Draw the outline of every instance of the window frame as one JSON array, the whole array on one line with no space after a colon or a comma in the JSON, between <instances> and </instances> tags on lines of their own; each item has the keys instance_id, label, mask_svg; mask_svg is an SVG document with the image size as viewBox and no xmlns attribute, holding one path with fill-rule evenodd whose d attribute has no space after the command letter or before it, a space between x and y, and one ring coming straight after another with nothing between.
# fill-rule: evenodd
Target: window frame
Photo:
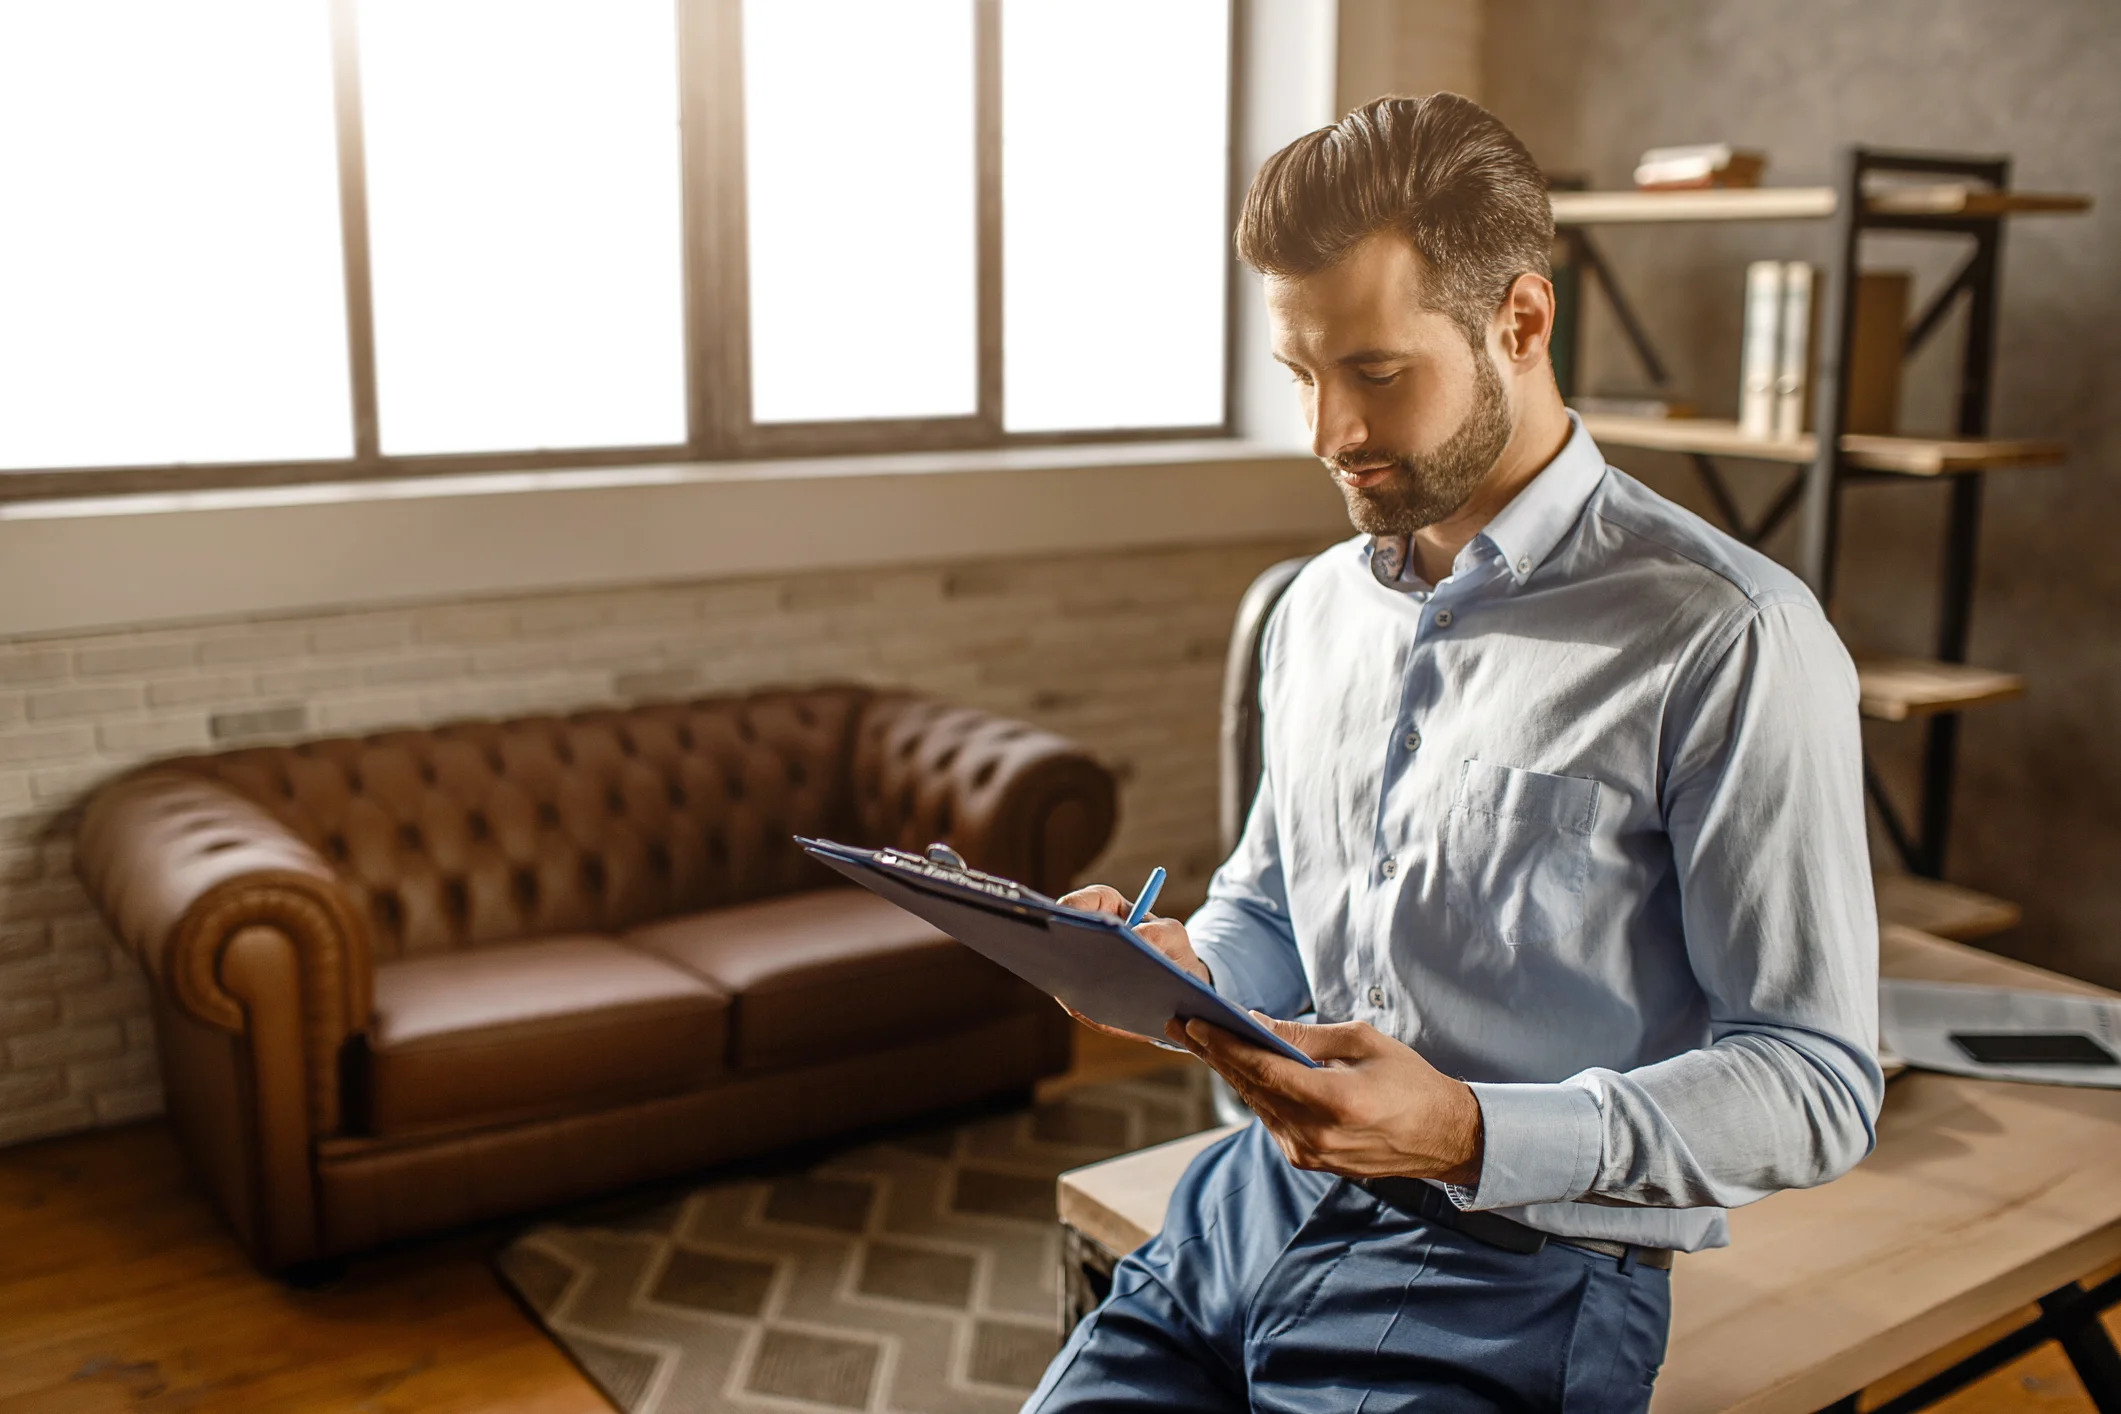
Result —
<instances>
[{"instance_id":1,"label":"window frame","mask_svg":"<svg viewBox=\"0 0 2121 1414\"><path fill-rule=\"evenodd\" d=\"M481 473L1101 443L1115 444L1233 437L1236 418L1239 272L1233 252L1226 257L1223 284L1223 417L1214 424L1014 433L1003 427L1001 33L1003 0L974 0L978 409L969 416L760 424L751 417L749 301L741 0L676 0L687 439L675 444L391 456L380 448L356 0L329 0L353 455L329 460L0 469L0 502ZM1225 229L1233 229L1241 202L1240 131L1246 0L1229 0Z\"/></svg>"}]
</instances>

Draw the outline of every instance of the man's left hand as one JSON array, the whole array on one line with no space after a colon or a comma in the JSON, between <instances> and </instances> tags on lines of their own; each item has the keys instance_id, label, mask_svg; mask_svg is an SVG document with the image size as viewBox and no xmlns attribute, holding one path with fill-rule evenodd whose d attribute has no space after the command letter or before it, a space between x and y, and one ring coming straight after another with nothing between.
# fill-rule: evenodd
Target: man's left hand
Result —
<instances>
[{"instance_id":1,"label":"man's left hand","mask_svg":"<svg viewBox=\"0 0 2121 1414\"><path fill-rule=\"evenodd\" d=\"M1215 1068L1262 1121L1292 1166L1355 1178L1398 1176L1437 1179L1470 1187L1478 1183L1482 1141L1481 1112L1470 1087L1438 1071L1411 1048L1362 1022L1314 1025L1278 1020L1253 1012L1254 1019L1321 1064L1315 1069L1251 1044L1208 1022L1169 1023L1166 1034Z\"/></svg>"}]
</instances>

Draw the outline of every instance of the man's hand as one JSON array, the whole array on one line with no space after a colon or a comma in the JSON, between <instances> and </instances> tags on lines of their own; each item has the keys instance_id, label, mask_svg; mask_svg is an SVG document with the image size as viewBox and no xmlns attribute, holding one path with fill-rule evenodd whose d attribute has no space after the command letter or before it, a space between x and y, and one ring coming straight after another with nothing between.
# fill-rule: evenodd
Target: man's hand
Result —
<instances>
[{"instance_id":1,"label":"man's hand","mask_svg":"<svg viewBox=\"0 0 2121 1414\"><path fill-rule=\"evenodd\" d=\"M1317 1070L1250 1044L1207 1022L1169 1023L1166 1035L1202 1058L1227 1080L1268 1129L1292 1166L1355 1178L1398 1176L1437 1179L1470 1187L1479 1183L1483 1123L1478 1103L1468 1085L1440 1073L1411 1048L1362 1022L1314 1026L1269 1018L1255 1011L1252 1017L1322 1065Z\"/></svg>"},{"instance_id":2,"label":"man's hand","mask_svg":"<svg viewBox=\"0 0 2121 1414\"><path fill-rule=\"evenodd\" d=\"M1175 964L1212 988L1213 982L1211 972L1194 952L1184 927L1179 921L1151 915L1135 927L1135 933ZM1129 900L1108 885L1088 885L1058 899L1063 906L1125 918L1131 909ZM1063 1005L1063 1009L1086 1026L1109 1035L1146 1042L1153 1039L1094 1021Z\"/></svg>"}]
</instances>

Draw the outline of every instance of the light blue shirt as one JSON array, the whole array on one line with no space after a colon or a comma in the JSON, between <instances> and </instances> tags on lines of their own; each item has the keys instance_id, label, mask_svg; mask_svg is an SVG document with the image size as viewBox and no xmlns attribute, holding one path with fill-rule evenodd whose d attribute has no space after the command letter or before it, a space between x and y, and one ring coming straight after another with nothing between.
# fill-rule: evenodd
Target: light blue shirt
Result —
<instances>
[{"instance_id":1,"label":"light blue shirt","mask_svg":"<svg viewBox=\"0 0 2121 1414\"><path fill-rule=\"evenodd\" d=\"M1432 587L1411 576L1404 541L1358 537L1308 564L1278 607L1263 648L1263 780L1243 836L1188 928L1224 996L1274 1015L1366 1021L1472 1085L1484 1119L1484 1156L1477 1189L1447 1188L1460 1208L1494 1210L1548 1232L1692 1250L1727 1242L1724 1208L1837 1177L1870 1151L1883 1084L1876 1058L1877 934L1864 819L1855 669L1814 598L1795 576L1610 467L1572 413L1573 434L1560 454L1457 555L1450 575Z\"/></svg>"}]
</instances>

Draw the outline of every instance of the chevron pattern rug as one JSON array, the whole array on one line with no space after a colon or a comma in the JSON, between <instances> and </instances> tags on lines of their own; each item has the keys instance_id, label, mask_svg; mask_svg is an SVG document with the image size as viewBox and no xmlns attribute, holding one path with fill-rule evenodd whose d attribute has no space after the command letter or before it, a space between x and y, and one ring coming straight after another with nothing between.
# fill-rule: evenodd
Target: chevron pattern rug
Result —
<instances>
[{"instance_id":1,"label":"chevron pattern rug","mask_svg":"<svg viewBox=\"0 0 2121 1414\"><path fill-rule=\"evenodd\" d=\"M1059 1343L1059 1237L1054 1205L1055 1179L1064 1170L1201 1130L1215 1123L1205 1069L1182 1064L1135 1079L1083 1086L1040 1106L877 1138L803 1167L727 1178L659 1202L531 1229L498 1254L499 1272L580 1368L626 1414L793 1414L856 1410L914 1414L1010 1414L1033 1388Z\"/></svg>"}]
</instances>

